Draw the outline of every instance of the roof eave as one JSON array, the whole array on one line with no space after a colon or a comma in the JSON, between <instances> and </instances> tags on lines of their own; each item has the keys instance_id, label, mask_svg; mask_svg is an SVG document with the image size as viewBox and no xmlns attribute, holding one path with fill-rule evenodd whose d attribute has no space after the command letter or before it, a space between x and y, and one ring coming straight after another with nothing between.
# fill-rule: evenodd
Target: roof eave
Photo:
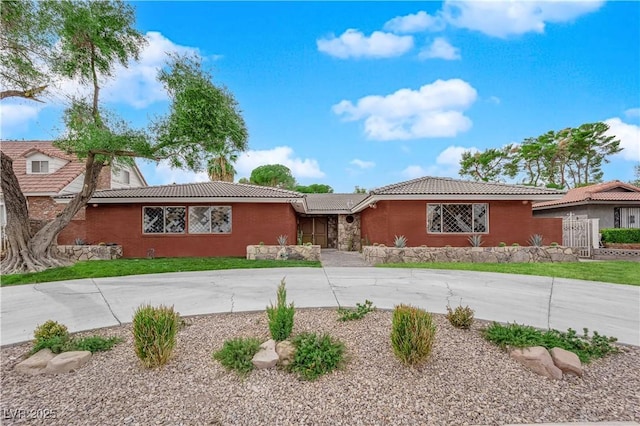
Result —
<instances>
[{"instance_id":1,"label":"roof eave","mask_svg":"<svg viewBox=\"0 0 640 426\"><path fill-rule=\"evenodd\" d=\"M240 197L148 197L122 198L110 197L106 198L94 197L87 202L90 204L127 204L174 203L192 204L211 203L282 203L289 204L303 202L302 198L291 197L289 198L274 198L270 197L266 198ZM56 202L62 204L66 204L70 202L71 198L56 198Z\"/></svg>"}]
</instances>

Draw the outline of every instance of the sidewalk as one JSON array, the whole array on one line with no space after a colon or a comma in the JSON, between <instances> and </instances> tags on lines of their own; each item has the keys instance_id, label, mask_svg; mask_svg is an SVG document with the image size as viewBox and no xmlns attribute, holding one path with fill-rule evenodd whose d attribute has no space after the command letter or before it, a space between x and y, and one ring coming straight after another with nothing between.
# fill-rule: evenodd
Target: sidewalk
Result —
<instances>
[{"instance_id":1,"label":"sidewalk","mask_svg":"<svg viewBox=\"0 0 640 426\"><path fill-rule=\"evenodd\" d=\"M117 325L131 321L135 309L142 303L173 305L183 315L262 310L275 298L275 290L281 279L286 278L288 297L298 308L352 306L369 298L380 309L391 309L398 303L409 303L436 313L446 313L446 306L468 305L475 310L476 318L504 322L517 322L537 327L564 330L570 327L581 333L584 328L617 338L622 343L640 345L640 287L544 277L461 271L448 271L421 269L392 269L367 267L255 269L176 273L78 280L0 288L1 325L0 346L30 340L35 327L49 319L63 323L73 332Z\"/></svg>"}]
</instances>

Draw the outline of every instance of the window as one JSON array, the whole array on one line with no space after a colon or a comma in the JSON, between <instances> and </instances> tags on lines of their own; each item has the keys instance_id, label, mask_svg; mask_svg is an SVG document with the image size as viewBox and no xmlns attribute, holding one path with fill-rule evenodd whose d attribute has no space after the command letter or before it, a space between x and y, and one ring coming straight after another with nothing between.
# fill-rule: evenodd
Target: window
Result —
<instances>
[{"instance_id":1,"label":"window","mask_svg":"<svg viewBox=\"0 0 640 426\"><path fill-rule=\"evenodd\" d=\"M123 170L122 173L122 182L125 184L130 184L130 172L125 170Z\"/></svg>"},{"instance_id":2,"label":"window","mask_svg":"<svg viewBox=\"0 0 640 426\"><path fill-rule=\"evenodd\" d=\"M476 204L427 204L427 232L432 233L488 233L488 204L484 203L478 203Z\"/></svg>"},{"instance_id":3,"label":"window","mask_svg":"<svg viewBox=\"0 0 640 426\"><path fill-rule=\"evenodd\" d=\"M31 169L32 173L49 173L49 162L47 161L32 161L31 164Z\"/></svg>"},{"instance_id":4,"label":"window","mask_svg":"<svg viewBox=\"0 0 640 426\"><path fill-rule=\"evenodd\" d=\"M172 233L184 233L186 226L186 207L143 207L143 233L151 234Z\"/></svg>"},{"instance_id":5,"label":"window","mask_svg":"<svg viewBox=\"0 0 640 426\"><path fill-rule=\"evenodd\" d=\"M231 233L232 225L232 213L231 206L191 206L188 210L188 232L191 234L216 234ZM187 207L161 206L145 206L143 209L143 234L185 234L187 229L186 215Z\"/></svg>"},{"instance_id":6,"label":"window","mask_svg":"<svg viewBox=\"0 0 640 426\"><path fill-rule=\"evenodd\" d=\"M637 218L640 217L640 208L633 208L619 207L614 209L614 228L640 228L640 224Z\"/></svg>"},{"instance_id":7,"label":"window","mask_svg":"<svg viewBox=\"0 0 640 426\"><path fill-rule=\"evenodd\" d=\"M232 225L232 211L230 206L193 206L189 208L189 233L231 233Z\"/></svg>"}]
</instances>

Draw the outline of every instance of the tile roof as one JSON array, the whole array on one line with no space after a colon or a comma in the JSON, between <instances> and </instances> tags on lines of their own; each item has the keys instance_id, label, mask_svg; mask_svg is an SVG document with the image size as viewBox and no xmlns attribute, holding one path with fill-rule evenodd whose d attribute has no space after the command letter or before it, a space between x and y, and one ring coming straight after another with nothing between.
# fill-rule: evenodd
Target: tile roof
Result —
<instances>
[{"instance_id":1,"label":"tile roof","mask_svg":"<svg viewBox=\"0 0 640 426\"><path fill-rule=\"evenodd\" d=\"M386 186L372 190L370 194L379 195L517 195L541 195L543 196L548 195L554 198L563 195L566 191L538 187L488 182L477 182L438 177L423 177Z\"/></svg>"},{"instance_id":2,"label":"tile roof","mask_svg":"<svg viewBox=\"0 0 640 426\"><path fill-rule=\"evenodd\" d=\"M128 199L165 199L169 200L173 198L274 198L288 199L295 198L303 199L304 195L300 193L283 189L255 185L234 183L218 181L208 182L142 187L138 188L116 189L96 191L90 202L107 199L123 199L123 203Z\"/></svg>"},{"instance_id":3,"label":"tile roof","mask_svg":"<svg viewBox=\"0 0 640 426\"><path fill-rule=\"evenodd\" d=\"M328 194L306 194L307 213L326 213L330 212L335 213L350 213L352 208L363 200L368 197L368 194L347 193L343 194L337 194L332 193Z\"/></svg>"},{"instance_id":4,"label":"tile roof","mask_svg":"<svg viewBox=\"0 0 640 426\"><path fill-rule=\"evenodd\" d=\"M82 162L72 155L67 154L63 151L53 146L51 141L2 141L0 144L0 150L13 160L13 168L23 193L28 196L31 193L58 193L64 189L67 185L84 172L85 168L84 162ZM26 174L26 157L35 152L40 152L50 157L56 157L68 161L64 166L54 173L48 174Z\"/></svg>"},{"instance_id":5,"label":"tile roof","mask_svg":"<svg viewBox=\"0 0 640 426\"><path fill-rule=\"evenodd\" d=\"M600 201L618 201L625 202L627 201L640 202L640 188L617 180L571 189L561 199L533 204L533 209L537 209L576 204L593 203Z\"/></svg>"}]
</instances>

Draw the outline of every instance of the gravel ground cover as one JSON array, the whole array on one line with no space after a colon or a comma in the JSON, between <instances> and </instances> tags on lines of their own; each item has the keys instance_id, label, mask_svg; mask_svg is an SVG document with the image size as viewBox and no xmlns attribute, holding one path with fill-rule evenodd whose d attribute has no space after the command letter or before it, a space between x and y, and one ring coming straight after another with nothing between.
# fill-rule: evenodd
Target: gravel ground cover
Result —
<instances>
[{"instance_id":1,"label":"gravel ground cover","mask_svg":"<svg viewBox=\"0 0 640 426\"><path fill-rule=\"evenodd\" d=\"M277 369L254 371L244 380L227 371L210 356L229 338L245 336L269 338L265 312L222 314L187 318L188 326L179 333L177 350L167 366L153 370L143 370L134 353L130 325L100 330L102 336L122 336L126 340L108 352L95 354L92 360L80 370L65 375L32 377L14 372L13 368L31 347L26 344L1 349L1 394L2 424L93 425L281 425L298 424L327 425L463 425L587 421L640 421L640 347L625 347L623 352L588 364L582 379L567 375L562 381L552 381L531 373L509 358L507 354L481 337L478 322L469 332L449 326L444 316L435 315L437 326L436 342L430 360L418 369L403 367L394 356L389 343L391 311L376 311L357 321L339 322L336 310L302 309L296 311L294 333L305 331L328 332L346 343L349 359L345 368L312 382L301 381L296 376Z\"/></svg>"}]
</instances>

